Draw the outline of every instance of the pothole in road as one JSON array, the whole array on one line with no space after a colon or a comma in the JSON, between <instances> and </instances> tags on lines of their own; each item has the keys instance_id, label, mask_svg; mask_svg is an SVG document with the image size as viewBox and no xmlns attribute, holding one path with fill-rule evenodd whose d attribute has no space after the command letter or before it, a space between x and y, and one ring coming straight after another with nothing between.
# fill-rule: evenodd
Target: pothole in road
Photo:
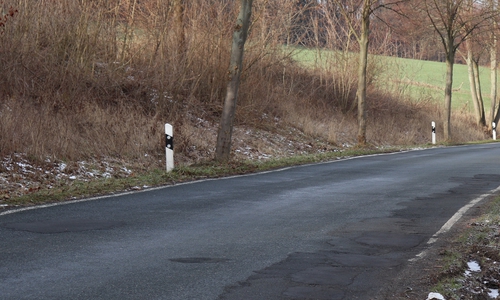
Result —
<instances>
[{"instance_id":1,"label":"pothole in road","mask_svg":"<svg viewBox=\"0 0 500 300\"><path fill-rule=\"evenodd\" d=\"M209 263L223 263L229 261L229 259L220 258L200 257L187 257L183 258L174 258L169 260L173 262L192 264Z\"/></svg>"},{"instance_id":2,"label":"pothole in road","mask_svg":"<svg viewBox=\"0 0 500 300\"><path fill-rule=\"evenodd\" d=\"M57 233L76 232L94 230L98 230L111 229L125 224L124 222L114 221L85 220L58 220L56 221L23 222L1 224L0 226L6 228L19 231L26 231L34 233Z\"/></svg>"}]
</instances>

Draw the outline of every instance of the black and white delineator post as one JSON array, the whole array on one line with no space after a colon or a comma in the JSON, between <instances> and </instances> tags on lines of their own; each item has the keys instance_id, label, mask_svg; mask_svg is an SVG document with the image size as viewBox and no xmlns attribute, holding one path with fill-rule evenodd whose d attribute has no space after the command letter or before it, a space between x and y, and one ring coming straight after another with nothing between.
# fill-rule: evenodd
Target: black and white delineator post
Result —
<instances>
[{"instance_id":1,"label":"black and white delineator post","mask_svg":"<svg viewBox=\"0 0 500 300\"><path fill-rule=\"evenodd\" d=\"M166 171L169 172L174 168L174 159L173 155L174 151L173 152L174 147L173 138L173 126L167 123L165 126L166 147Z\"/></svg>"},{"instance_id":2,"label":"black and white delineator post","mask_svg":"<svg viewBox=\"0 0 500 300\"><path fill-rule=\"evenodd\" d=\"M492 128L493 140L496 140L496 123L494 122L492 122Z\"/></svg>"},{"instance_id":3,"label":"black and white delineator post","mask_svg":"<svg viewBox=\"0 0 500 300\"><path fill-rule=\"evenodd\" d=\"M436 126L434 120L432 123L431 121L432 131L432 144L436 144Z\"/></svg>"}]
</instances>

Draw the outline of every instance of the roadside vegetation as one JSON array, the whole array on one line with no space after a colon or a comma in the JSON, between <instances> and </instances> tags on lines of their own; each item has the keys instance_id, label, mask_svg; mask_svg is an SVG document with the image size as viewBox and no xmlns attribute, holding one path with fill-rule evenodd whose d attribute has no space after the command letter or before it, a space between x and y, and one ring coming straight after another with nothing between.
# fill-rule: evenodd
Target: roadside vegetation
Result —
<instances>
[{"instance_id":1,"label":"roadside vegetation","mask_svg":"<svg viewBox=\"0 0 500 300\"><path fill-rule=\"evenodd\" d=\"M367 152L416 147L430 143L431 120L437 123L437 141L443 142L442 120L444 115L437 77L442 76L439 63L428 63L392 57L397 34L389 37L383 23L375 26L368 68L367 111L367 149L357 149L357 57L350 54L359 50L344 33L325 31L315 38L314 15L308 6L297 5L292 1L255 1L250 35L245 48L245 56L234 126L232 160L226 166L213 163L217 132L226 86L232 32L238 11L238 1L161 1L149 0L104 1L2 0L0 6L0 204L40 203L199 178L243 173L294 164L336 158L339 154L351 156L353 151ZM487 128L477 125L467 100L459 100L453 104L453 143L485 140L488 136ZM164 123L174 125L176 170L171 174L164 174ZM411 53L408 46L404 57L436 58L434 52ZM416 38L432 46L433 38Z\"/></svg>"},{"instance_id":2,"label":"roadside vegetation","mask_svg":"<svg viewBox=\"0 0 500 300\"><path fill-rule=\"evenodd\" d=\"M477 218L470 221L466 229L451 240L446 248L441 251L439 259L436 263L436 267L430 277L430 291L437 292L449 300L470 299L498 299L500 286L500 198L497 197L483 208L484 214Z\"/></svg>"},{"instance_id":3,"label":"roadside vegetation","mask_svg":"<svg viewBox=\"0 0 500 300\"><path fill-rule=\"evenodd\" d=\"M137 173L118 163L111 164L105 163L99 167L99 161L92 164L76 163L69 167L63 162L46 164L42 166L28 165L18 157L17 165L21 164L25 167L17 172L21 176L31 173L31 180L23 180L28 191L12 188L10 194L0 195L0 208L13 208L21 206L30 206L104 195L149 189L154 187L177 184L197 180L203 180L273 170L290 166L344 159L356 156L379 153L399 151L404 149L388 148L386 149L351 149L339 151L332 151L315 154L297 155L278 159L258 160L240 160L222 164L211 161L185 166L181 166L168 173L160 169L155 169ZM36 169L43 170L43 175L36 175ZM65 170L60 169L63 164Z\"/></svg>"}]
</instances>

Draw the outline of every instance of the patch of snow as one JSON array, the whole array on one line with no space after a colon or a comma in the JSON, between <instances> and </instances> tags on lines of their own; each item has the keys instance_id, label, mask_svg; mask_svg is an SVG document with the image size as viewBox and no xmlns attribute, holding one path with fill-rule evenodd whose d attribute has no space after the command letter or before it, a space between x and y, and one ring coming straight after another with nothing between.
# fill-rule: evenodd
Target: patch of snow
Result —
<instances>
[{"instance_id":1,"label":"patch of snow","mask_svg":"<svg viewBox=\"0 0 500 300\"><path fill-rule=\"evenodd\" d=\"M160 98L163 98L163 100L168 100L168 102L173 103L173 97L167 92L163 92L161 96L159 91L155 89L151 89L150 94L150 100L152 104L158 105Z\"/></svg>"},{"instance_id":2,"label":"patch of snow","mask_svg":"<svg viewBox=\"0 0 500 300\"><path fill-rule=\"evenodd\" d=\"M467 263L469 270L473 272L480 272L481 270L481 269L477 261L471 261Z\"/></svg>"},{"instance_id":3,"label":"patch of snow","mask_svg":"<svg viewBox=\"0 0 500 300\"><path fill-rule=\"evenodd\" d=\"M489 297L493 299L498 299L496 298L500 295L499 293L499 289L490 289L489 293L488 294Z\"/></svg>"},{"instance_id":4,"label":"patch of snow","mask_svg":"<svg viewBox=\"0 0 500 300\"><path fill-rule=\"evenodd\" d=\"M481 270L481 268L478 262L476 261L470 261L466 264L468 265L468 270L465 271L465 276L470 276L471 272L480 272Z\"/></svg>"},{"instance_id":5,"label":"patch of snow","mask_svg":"<svg viewBox=\"0 0 500 300\"><path fill-rule=\"evenodd\" d=\"M46 158L43 164L38 166L36 162L31 162L27 159L27 155L22 153L14 153L0 159L0 165L2 172L0 172L0 203L5 199L20 196L34 192L44 188L51 189L62 184L66 181L87 181L99 178L109 178L114 176L123 177L131 176L133 172L128 166L124 166L122 162L107 158L89 161L79 161L72 163L67 163Z\"/></svg>"},{"instance_id":6,"label":"patch of snow","mask_svg":"<svg viewBox=\"0 0 500 300\"><path fill-rule=\"evenodd\" d=\"M132 172L133 171L125 167L123 167L120 169L128 175L130 175Z\"/></svg>"},{"instance_id":7,"label":"patch of snow","mask_svg":"<svg viewBox=\"0 0 500 300\"><path fill-rule=\"evenodd\" d=\"M439 293L438 293L430 292L426 300L447 300Z\"/></svg>"}]
</instances>

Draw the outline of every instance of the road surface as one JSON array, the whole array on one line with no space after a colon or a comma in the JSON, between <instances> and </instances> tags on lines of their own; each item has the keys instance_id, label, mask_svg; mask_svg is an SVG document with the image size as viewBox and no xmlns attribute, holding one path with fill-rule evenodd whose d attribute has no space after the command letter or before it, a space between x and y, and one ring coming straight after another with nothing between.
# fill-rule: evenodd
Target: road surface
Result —
<instances>
[{"instance_id":1,"label":"road surface","mask_svg":"<svg viewBox=\"0 0 500 300\"><path fill-rule=\"evenodd\" d=\"M481 145L441 148L339 160L334 162L295 167L265 173L214 180L209 180L93 200L22 211L0 213L0 299L304 299L371 299L420 253L430 246L428 242L457 211L472 200L500 186L500 144Z\"/></svg>"}]
</instances>

